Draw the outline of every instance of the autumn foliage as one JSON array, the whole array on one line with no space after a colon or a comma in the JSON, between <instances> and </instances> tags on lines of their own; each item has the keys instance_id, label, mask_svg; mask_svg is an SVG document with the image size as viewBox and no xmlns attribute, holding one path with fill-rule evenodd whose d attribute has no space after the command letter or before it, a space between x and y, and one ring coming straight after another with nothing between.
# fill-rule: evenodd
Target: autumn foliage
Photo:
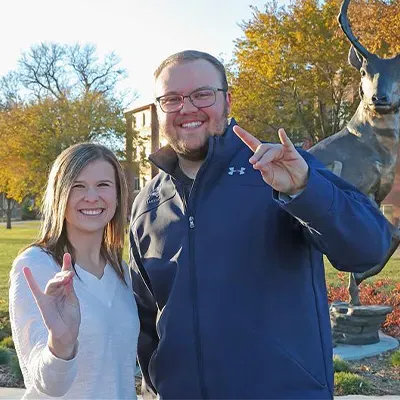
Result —
<instances>
[{"instance_id":1,"label":"autumn foliage","mask_svg":"<svg viewBox=\"0 0 400 400\"><path fill-rule=\"evenodd\" d=\"M366 305L388 305L394 309L387 317L383 325L383 331L390 336L400 337L400 282L396 282L390 279L382 279L369 283L364 282L360 284L360 296L361 304ZM337 301L348 301L348 290L346 286L347 274L343 273L337 273L341 282L340 286L332 285L328 285L328 299L330 303Z\"/></svg>"},{"instance_id":2,"label":"autumn foliage","mask_svg":"<svg viewBox=\"0 0 400 400\"><path fill-rule=\"evenodd\" d=\"M277 140L276 133L279 127L285 127L295 141L301 142L305 140L316 142L339 131L343 128L354 112L358 102L359 72L348 64L347 58L350 44L339 26L337 18L340 8L341 0L299 0L291 2L287 7L279 6L278 2L269 0L263 10L253 8L253 18L242 23L243 37L236 40L234 55L230 65L230 81L234 97L232 111L239 123L262 139ZM349 19L354 32L366 48L382 57L390 57L400 52L400 1L387 2L376 0L352 0L349 7Z\"/></svg>"},{"instance_id":3,"label":"autumn foliage","mask_svg":"<svg viewBox=\"0 0 400 400\"><path fill-rule=\"evenodd\" d=\"M107 142L110 147L116 144L122 146L122 136L125 131L122 97L116 90L116 85L125 72L118 67L119 59L112 53L101 60L97 57L94 45L67 45L43 43L32 46L29 51L22 54L17 69L0 78L0 193L4 193L9 205L13 201L20 202L27 198L34 201L37 207L44 188L49 170L56 157L67 147L75 143L89 141ZM11 227L11 213L7 212L8 227Z\"/></svg>"}]
</instances>

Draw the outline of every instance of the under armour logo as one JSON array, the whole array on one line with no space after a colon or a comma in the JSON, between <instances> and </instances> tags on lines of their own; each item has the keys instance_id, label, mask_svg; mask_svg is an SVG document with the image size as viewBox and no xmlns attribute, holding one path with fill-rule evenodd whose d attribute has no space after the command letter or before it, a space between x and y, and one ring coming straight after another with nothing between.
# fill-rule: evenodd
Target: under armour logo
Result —
<instances>
[{"instance_id":1,"label":"under armour logo","mask_svg":"<svg viewBox=\"0 0 400 400\"><path fill-rule=\"evenodd\" d=\"M160 194L158 190L156 189L154 189L154 190L150 192L147 199L147 203L149 204L157 202L160 200Z\"/></svg>"},{"instance_id":2,"label":"under armour logo","mask_svg":"<svg viewBox=\"0 0 400 400\"><path fill-rule=\"evenodd\" d=\"M241 169L235 169L235 167L229 167L229 171L228 174L232 176L235 173L239 173L239 175L244 175L245 173L246 168L244 167L239 168Z\"/></svg>"}]
</instances>

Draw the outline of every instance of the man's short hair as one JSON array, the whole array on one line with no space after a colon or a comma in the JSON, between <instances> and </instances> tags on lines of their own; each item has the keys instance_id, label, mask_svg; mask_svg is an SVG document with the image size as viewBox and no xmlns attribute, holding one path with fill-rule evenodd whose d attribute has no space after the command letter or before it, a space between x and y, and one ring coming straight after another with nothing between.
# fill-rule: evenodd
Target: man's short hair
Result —
<instances>
[{"instance_id":1,"label":"man's short hair","mask_svg":"<svg viewBox=\"0 0 400 400\"><path fill-rule=\"evenodd\" d=\"M214 65L220 74L222 82L221 81L222 86L221 89L228 90L228 85L226 73L224 65L215 57L207 53L195 50L185 50L174 54L170 56L163 61L161 63L155 71L154 74L155 79L157 79L163 70L167 66L186 62L190 61L201 60L205 60L209 62Z\"/></svg>"}]
</instances>

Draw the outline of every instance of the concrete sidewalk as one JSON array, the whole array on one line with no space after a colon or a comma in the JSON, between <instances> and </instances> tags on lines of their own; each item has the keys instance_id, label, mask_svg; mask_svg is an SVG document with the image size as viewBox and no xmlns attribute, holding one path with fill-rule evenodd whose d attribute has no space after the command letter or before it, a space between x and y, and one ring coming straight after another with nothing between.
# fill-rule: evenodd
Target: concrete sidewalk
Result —
<instances>
[{"instance_id":1,"label":"concrete sidewalk","mask_svg":"<svg viewBox=\"0 0 400 400\"><path fill-rule=\"evenodd\" d=\"M397 348L399 345L399 341L380 332L380 342L376 344L363 346L339 345L334 350L334 354L337 355L346 360L356 360L372 356ZM393 396L362 396L358 395L340 396L335 396L335 399L342 400L400 400L400 394ZM26 389L6 388L0 388L0 400L8 400L21 399L25 390ZM137 398L140 400L141 396Z\"/></svg>"},{"instance_id":2,"label":"concrete sidewalk","mask_svg":"<svg viewBox=\"0 0 400 400\"><path fill-rule=\"evenodd\" d=\"M346 345L340 344L333 349L333 354L347 361L364 359L365 358L375 356L390 350L393 350L399 347L399 341L394 338L379 332L380 341L376 344L364 345Z\"/></svg>"},{"instance_id":3,"label":"concrete sidewalk","mask_svg":"<svg viewBox=\"0 0 400 400\"><path fill-rule=\"evenodd\" d=\"M0 388L0 398L1 400L10 399L10 400L15 399L21 399L22 396L25 390L24 389L8 388Z\"/></svg>"},{"instance_id":4,"label":"concrete sidewalk","mask_svg":"<svg viewBox=\"0 0 400 400\"><path fill-rule=\"evenodd\" d=\"M400 400L400 396L367 396L351 395L349 396L335 396L335 399L340 400ZM0 400L8 400L21 399L25 389L4 388L0 388ZM141 396L139 396L137 400L141 400Z\"/></svg>"},{"instance_id":5,"label":"concrete sidewalk","mask_svg":"<svg viewBox=\"0 0 400 400\"><path fill-rule=\"evenodd\" d=\"M6 388L0 387L0 400L12 400L21 399L25 391L25 389L11 388ZM141 396L138 396L138 400L142 400Z\"/></svg>"},{"instance_id":6,"label":"concrete sidewalk","mask_svg":"<svg viewBox=\"0 0 400 400\"><path fill-rule=\"evenodd\" d=\"M380 400L378 399L387 400L400 400L400 395L396 395L378 396L370 396L354 395L350 395L348 396L336 396L335 399L344 400Z\"/></svg>"}]
</instances>

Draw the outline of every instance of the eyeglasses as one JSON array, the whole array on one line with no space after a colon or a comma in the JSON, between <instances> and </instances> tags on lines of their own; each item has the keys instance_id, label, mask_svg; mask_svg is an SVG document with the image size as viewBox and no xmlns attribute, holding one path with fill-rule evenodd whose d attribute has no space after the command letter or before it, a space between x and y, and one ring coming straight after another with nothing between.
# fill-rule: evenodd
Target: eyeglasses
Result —
<instances>
[{"instance_id":1,"label":"eyeglasses","mask_svg":"<svg viewBox=\"0 0 400 400\"><path fill-rule=\"evenodd\" d=\"M171 113L180 111L183 107L185 98L188 98L193 105L197 108L205 108L210 107L215 104L216 100L216 94L218 91L225 92L227 91L225 89L215 88L201 88L195 90L188 95L170 94L164 95L156 98L156 100L159 104L162 111L166 113Z\"/></svg>"}]
</instances>

